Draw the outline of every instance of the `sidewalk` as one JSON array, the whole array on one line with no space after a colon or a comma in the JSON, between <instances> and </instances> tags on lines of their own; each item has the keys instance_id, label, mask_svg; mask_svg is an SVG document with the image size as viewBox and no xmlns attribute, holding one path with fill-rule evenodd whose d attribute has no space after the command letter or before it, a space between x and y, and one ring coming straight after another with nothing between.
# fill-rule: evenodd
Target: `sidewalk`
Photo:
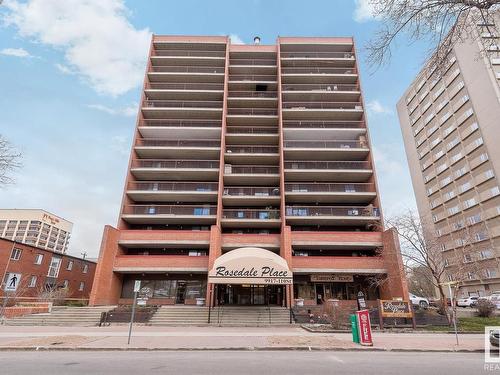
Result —
<instances>
[{"instance_id":1,"label":"sidewalk","mask_svg":"<svg viewBox=\"0 0 500 375\"><path fill-rule=\"evenodd\" d=\"M480 334L471 334L459 335L459 347L456 346L454 335L445 333L393 333L373 332L374 347L368 348L352 343L350 333L311 333L297 326L291 327L164 327L134 326L130 345L127 345L128 325L106 327L24 327L0 326L0 350L28 350L32 349L65 350L123 350L127 349L144 350L223 350L275 350L284 349L307 350L357 350L416 351L484 351L484 336Z\"/></svg>"}]
</instances>

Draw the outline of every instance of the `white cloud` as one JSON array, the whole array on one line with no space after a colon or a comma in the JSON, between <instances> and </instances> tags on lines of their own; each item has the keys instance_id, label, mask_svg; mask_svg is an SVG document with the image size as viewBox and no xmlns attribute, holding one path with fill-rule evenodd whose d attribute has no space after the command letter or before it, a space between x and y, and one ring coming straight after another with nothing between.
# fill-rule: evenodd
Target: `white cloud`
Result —
<instances>
[{"instance_id":1,"label":"white cloud","mask_svg":"<svg viewBox=\"0 0 500 375\"><path fill-rule=\"evenodd\" d=\"M377 100L373 100L368 103L367 104L367 108L370 113L375 114L391 115L393 112L390 108L383 105Z\"/></svg>"},{"instance_id":2,"label":"white cloud","mask_svg":"<svg viewBox=\"0 0 500 375\"><path fill-rule=\"evenodd\" d=\"M33 57L29 52L22 48L5 48L1 50L0 49L0 54L16 57L25 58Z\"/></svg>"},{"instance_id":3,"label":"white cloud","mask_svg":"<svg viewBox=\"0 0 500 375\"><path fill-rule=\"evenodd\" d=\"M238 35L234 34L230 34L231 43L234 44L246 44Z\"/></svg>"},{"instance_id":4,"label":"white cloud","mask_svg":"<svg viewBox=\"0 0 500 375\"><path fill-rule=\"evenodd\" d=\"M57 63L53 65L62 73L65 74L76 74L76 72L71 69L71 68L67 66L62 64Z\"/></svg>"},{"instance_id":5,"label":"white cloud","mask_svg":"<svg viewBox=\"0 0 500 375\"><path fill-rule=\"evenodd\" d=\"M355 21L361 23L381 18L374 15L374 6L371 0L355 0L355 9L353 14L353 18Z\"/></svg>"},{"instance_id":6,"label":"white cloud","mask_svg":"<svg viewBox=\"0 0 500 375\"><path fill-rule=\"evenodd\" d=\"M128 20L129 11L122 0L31 0L24 2L9 0L4 3L7 11L2 17L5 25L17 27L19 35L35 42L42 43L64 52L64 65L59 64L58 68L65 73L74 71L99 93L115 96L120 95L136 87L141 84L151 34L148 29L136 29Z\"/></svg>"},{"instance_id":7,"label":"white cloud","mask_svg":"<svg viewBox=\"0 0 500 375\"><path fill-rule=\"evenodd\" d=\"M132 104L126 107L122 108L113 108L109 107L99 104L90 104L86 107L107 113L111 115L120 115L122 116L133 117L137 115L137 104Z\"/></svg>"},{"instance_id":8,"label":"white cloud","mask_svg":"<svg viewBox=\"0 0 500 375\"><path fill-rule=\"evenodd\" d=\"M111 149L115 151L124 156L125 156L129 155L130 151L130 147L129 140L127 137L120 135L116 135L111 138Z\"/></svg>"}]
</instances>

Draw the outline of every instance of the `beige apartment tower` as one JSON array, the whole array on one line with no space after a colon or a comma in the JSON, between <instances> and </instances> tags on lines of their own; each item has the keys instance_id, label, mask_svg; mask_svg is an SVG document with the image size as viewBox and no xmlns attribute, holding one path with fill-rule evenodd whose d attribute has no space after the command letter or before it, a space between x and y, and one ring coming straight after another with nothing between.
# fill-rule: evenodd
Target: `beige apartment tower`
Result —
<instances>
[{"instance_id":1,"label":"beige apartment tower","mask_svg":"<svg viewBox=\"0 0 500 375\"><path fill-rule=\"evenodd\" d=\"M498 177L500 173L500 85L500 51L498 37L489 32L492 28L485 24L478 24L478 37L456 44L448 56L444 69L439 70L423 69L398 102L397 107L419 213L423 217L434 223L436 234L439 238L445 261L447 277L451 282L454 278L454 268L460 255L461 262L474 264L476 272L467 272L465 285L461 287L460 295L486 295L500 289L500 194Z\"/></svg>"}]
</instances>

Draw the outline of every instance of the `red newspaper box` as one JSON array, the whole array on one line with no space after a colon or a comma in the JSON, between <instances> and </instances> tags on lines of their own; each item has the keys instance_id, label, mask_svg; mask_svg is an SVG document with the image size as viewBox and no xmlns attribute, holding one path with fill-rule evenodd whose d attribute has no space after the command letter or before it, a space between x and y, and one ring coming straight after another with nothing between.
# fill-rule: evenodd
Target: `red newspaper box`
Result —
<instances>
[{"instance_id":1,"label":"red newspaper box","mask_svg":"<svg viewBox=\"0 0 500 375\"><path fill-rule=\"evenodd\" d=\"M358 322L359 336L360 344L367 346L373 346L371 330L371 326L369 314L369 310L361 310L356 312L357 322Z\"/></svg>"}]
</instances>

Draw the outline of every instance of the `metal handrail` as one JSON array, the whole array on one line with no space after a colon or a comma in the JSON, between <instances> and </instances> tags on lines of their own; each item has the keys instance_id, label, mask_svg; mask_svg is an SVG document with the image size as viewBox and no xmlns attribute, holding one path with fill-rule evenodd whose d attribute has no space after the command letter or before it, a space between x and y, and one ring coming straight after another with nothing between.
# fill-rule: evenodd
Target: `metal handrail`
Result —
<instances>
[{"instance_id":1,"label":"metal handrail","mask_svg":"<svg viewBox=\"0 0 500 375\"><path fill-rule=\"evenodd\" d=\"M359 91L359 85L341 84L285 84L281 86L283 91L324 91L328 92L343 91Z\"/></svg>"},{"instance_id":2,"label":"metal handrail","mask_svg":"<svg viewBox=\"0 0 500 375\"><path fill-rule=\"evenodd\" d=\"M357 74L356 69L354 68L336 68L318 67L309 67L282 67L282 74Z\"/></svg>"},{"instance_id":3,"label":"metal handrail","mask_svg":"<svg viewBox=\"0 0 500 375\"><path fill-rule=\"evenodd\" d=\"M184 101L174 100L147 100L147 99L143 101L143 107L173 108L218 108L222 109L222 101L204 101L188 100Z\"/></svg>"},{"instance_id":4,"label":"metal handrail","mask_svg":"<svg viewBox=\"0 0 500 375\"><path fill-rule=\"evenodd\" d=\"M226 71L224 67L218 67L196 66L150 66L149 72L153 72L182 73L205 73L210 74L214 73L218 74L222 74Z\"/></svg>"},{"instance_id":5,"label":"metal handrail","mask_svg":"<svg viewBox=\"0 0 500 375\"><path fill-rule=\"evenodd\" d=\"M156 127L154 126L163 127L206 127L221 128L221 120L175 120L153 119L144 119L139 122L139 126L149 126Z\"/></svg>"},{"instance_id":6,"label":"metal handrail","mask_svg":"<svg viewBox=\"0 0 500 375\"><path fill-rule=\"evenodd\" d=\"M367 142L348 140L344 141L340 140L333 141L311 140L307 141L284 141L284 147L293 148L338 148L342 149L357 148L367 148Z\"/></svg>"},{"instance_id":7,"label":"metal handrail","mask_svg":"<svg viewBox=\"0 0 500 375\"><path fill-rule=\"evenodd\" d=\"M230 145L226 146L226 153L264 153L275 154L279 152L279 148L276 146L257 146L237 145Z\"/></svg>"},{"instance_id":8,"label":"metal handrail","mask_svg":"<svg viewBox=\"0 0 500 375\"><path fill-rule=\"evenodd\" d=\"M229 115L261 115L276 116L277 114L277 109L263 108L228 108L227 113Z\"/></svg>"},{"instance_id":9,"label":"metal handrail","mask_svg":"<svg viewBox=\"0 0 500 375\"><path fill-rule=\"evenodd\" d=\"M182 191L205 192L216 192L218 187L218 183L214 182L206 182L208 183L200 182L144 182L128 182L128 190L156 191Z\"/></svg>"},{"instance_id":10,"label":"metal handrail","mask_svg":"<svg viewBox=\"0 0 500 375\"><path fill-rule=\"evenodd\" d=\"M283 121L283 128L326 128L324 129L331 128L366 128L364 121Z\"/></svg>"},{"instance_id":11,"label":"metal handrail","mask_svg":"<svg viewBox=\"0 0 500 375\"><path fill-rule=\"evenodd\" d=\"M285 161L285 169L349 169L371 169L371 163L367 161Z\"/></svg>"},{"instance_id":12,"label":"metal handrail","mask_svg":"<svg viewBox=\"0 0 500 375\"><path fill-rule=\"evenodd\" d=\"M160 159L138 159L132 161L132 168L219 168L219 160L182 160Z\"/></svg>"},{"instance_id":13,"label":"metal handrail","mask_svg":"<svg viewBox=\"0 0 500 375\"><path fill-rule=\"evenodd\" d=\"M160 215L164 214L171 215L180 215L207 216L216 215L217 206L211 205L184 205L180 206L174 205L125 205L123 211L124 214L147 215Z\"/></svg>"},{"instance_id":14,"label":"metal handrail","mask_svg":"<svg viewBox=\"0 0 500 375\"><path fill-rule=\"evenodd\" d=\"M283 108L288 109L308 109L312 108L317 109L354 109L363 110L361 102L283 102Z\"/></svg>"},{"instance_id":15,"label":"metal handrail","mask_svg":"<svg viewBox=\"0 0 500 375\"><path fill-rule=\"evenodd\" d=\"M279 196L279 187L225 187L223 194L227 196Z\"/></svg>"},{"instance_id":16,"label":"metal handrail","mask_svg":"<svg viewBox=\"0 0 500 375\"><path fill-rule=\"evenodd\" d=\"M224 85L217 83L175 83L153 82L148 82L145 87L145 90L152 89L167 90L171 89L172 90L208 90L215 91L213 90L223 91Z\"/></svg>"},{"instance_id":17,"label":"metal handrail","mask_svg":"<svg viewBox=\"0 0 500 375\"><path fill-rule=\"evenodd\" d=\"M225 58L225 51L216 51L194 50L185 50L161 49L155 48L152 52L152 56L162 56L185 57L187 56L192 57L216 57Z\"/></svg>"},{"instance_id":18,"label":"metal handrail","mask_svg":"<svg viewBox=\"0 0 500 375\"><path fill-rule=\"evenodd\" d=\"M251 97L264 98L277 98L277 92L275 91L232 91L228 92L228 97L231 98L247 98Z\"/></svg>"},{"instance_id":19,"label":"metal handrail","mask_svg":"<svg viewBox=\"0 0 500 375\"><path fill-rule=\"evenodd\" d=\"M276 82L277 80L277 76L276 74L272 75L265 75L261 74L257 75L239 74L230 74L229 77L229 81L259 81Z\"/></svg>"},{"instance_id":20,"label":"metal handrail","mask_svg":"<svg viewBox=\"0 0 500 375\"><path fill-rule=\"evenodd\" d=\"M279 167L270 166L242 165L230 165L226 164L224 172L226 174L279 174Z\"/></svg>"},{"instance_id":21,"label":"metal handrail","mask_svg":"<svg viewBox=\"0 0 500 375\"><path fill-rule=\"evenodd\" d=\"M234 65L237 66L245 65L264 66L276 66L277 64L277 60L275 59L247 59L235 58L231 58L230 61L230 66Z\"/></svg>"},{"instance_id":22,"label":"metal handrail","mask_svg":"<svg viewBox=\"0 0 500 375\"><path fill-rule=\"evenodd\" d=\"M350 52L280 52L281 58L335 58L354 59L354 53Z\"/></svg>"},{"instance_id":23,"label":"metal handrail","mask_svg":"<svg viewBox=\"0 0 500 375\"><path fill-rule=\"evenodd\" d=\"M300 217L305 216L373 216L378 217L380 214L379 208L374 207L370 205L368 206L352 206L348 207L332 206L286 206L286 216Z\"/></svg>"},{"instance_id":24,"label":"metal handrail","mask_svg":"<svg viewBox=\"0 0 500 375\"><path fill-rule=\"evenodd\" d=\"M139 138L136 142L136 146L155 147L167 146L190 147L220 147L220 140L196 140L198 139L182 140L159 139L151 138Z\"/></svg>"},{"instance_id":25,"label":"metal handrail","mask_svg":"<svg viewBox=\"0 0 500 375\"><path fill-rule=\"evenodd\" d=\"M285 183L285 191L288 192L300 193L301 192L345 192L349 193L354 192L375 192L375 185L372 183L348 183L344 184L336 183Z\"/></svg>"},{"instance_id":26,"label":"metal handrail","mask_svg":"<svg viewBox=\"0 0 500 375\"><path fill-rule=\"evenodd\" d=\"M278 135L278 130L274 128L270 127L253 127L233 126L228 126L226 129L226 133L229 134L273 134Z\"/></svg>"},{"instance_id":27,"label":"metal handrail","mask_svg":"<svg viewBox=\"0 0 500 375\"><path fill-rule=\"evenodd\" d=\"M265 209L224 209L223 212L222 217L226 219L256 219L265 220L280 219L280 209Z\"/></svg>"}]
</instances>

